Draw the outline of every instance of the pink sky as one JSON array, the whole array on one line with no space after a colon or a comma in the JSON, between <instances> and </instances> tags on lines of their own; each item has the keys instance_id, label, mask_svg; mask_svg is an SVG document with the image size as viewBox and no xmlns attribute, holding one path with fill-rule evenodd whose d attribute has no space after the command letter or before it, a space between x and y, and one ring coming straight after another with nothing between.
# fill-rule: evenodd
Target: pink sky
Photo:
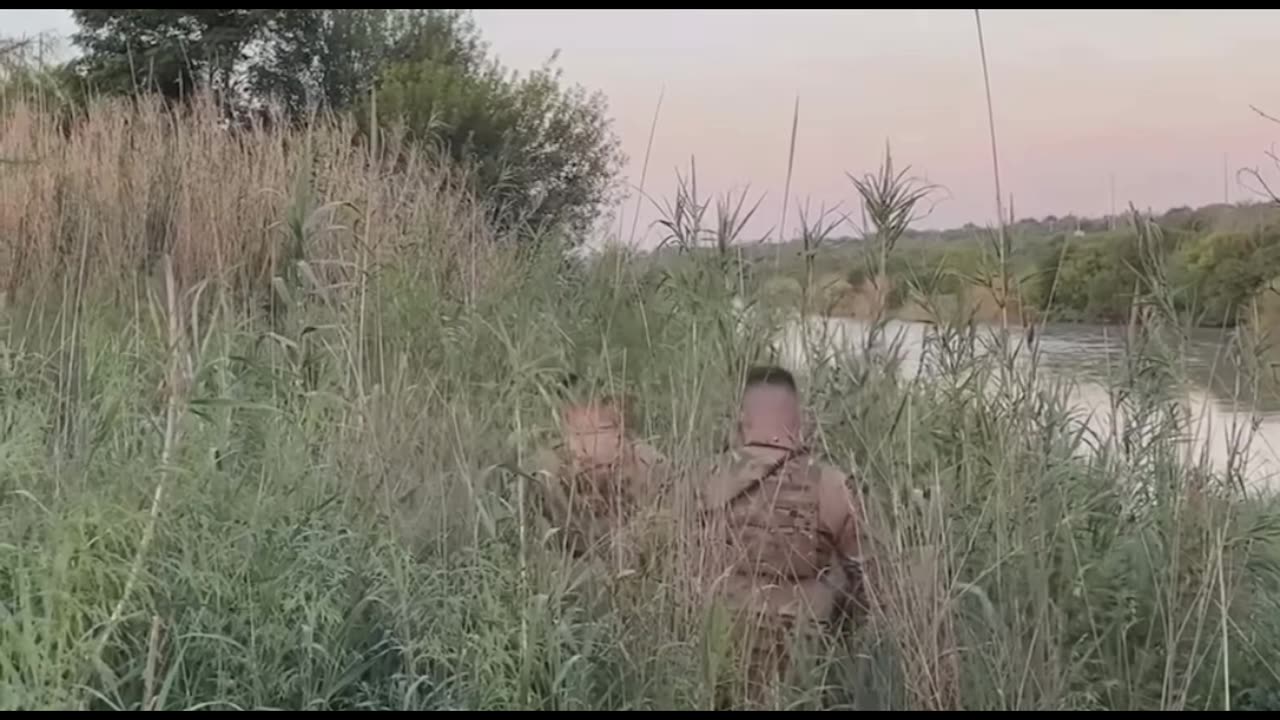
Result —
<instances>
[{"instance_id":1,"label":"pink sky","mask_svg":"<svg viewBox=\"0 0 1280 720\"><path fill-rule=\"evenodd\" d=\"M798 95L801 109L792 195L819 203L857 205L845 173L873 170L888 139L897 158L948 189L926 226L991 222L995 213L983 88L973 11L583 10L479 10L475 16L495 52L511 67L532 68L557 49L567 78L605 93L630 162L628 177L637 182L658 95L665 92L645 189L658 197L671 194L676 170L696 155L700 188L713 193L749 185L767 197L750 232L761 233L778 224L793 104ZM1250 103L1280 114L1274 39L1280 35L1280 13L1270 11L993 11L983 12L1005 192L1014 194L1018 215L1104 214L1110 207L1109 175L1114 172L1117 202L1160 209L1222 201L1224 153L1233 169L1267 163L1264 153L1280 135L1280 128L1254 115ZM67 11L0 10L0 34L71 29ZM1233 174L1228 188L1232 201L1249 196ZM646 202L641 215L641 234L655 216ZM630 227L634 201L626 205L625 227Z\"/></svg>"}]
</instances>

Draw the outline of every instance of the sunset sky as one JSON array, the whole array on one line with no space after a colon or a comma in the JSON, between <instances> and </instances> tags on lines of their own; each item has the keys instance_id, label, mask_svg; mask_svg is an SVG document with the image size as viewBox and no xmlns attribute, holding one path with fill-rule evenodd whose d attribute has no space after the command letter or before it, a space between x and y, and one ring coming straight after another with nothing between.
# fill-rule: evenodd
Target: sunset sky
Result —
<instances>
[{"instance_id":1,"label":"sunset sky","mask_svg":"<svg viewBox=\"0 0 1280 720\"><path fill-rule=\"evenodd\" d=\"M579 10L481 10L474 14L494 52L515 69L536 66L558 49L567 79L604 92L629 157L628 178L637 182L655 106L664 94L645 190L659 197L671 195L677 168L685 169L696 155L700 190L708 194L746 186L767 196L751 232L761 234L778 224L793 106L798 96L801 109L792 195L819 204L857 206L846 172L860 174L874 169L888 139L897 159L946 189L926 227L990 222L995 216L988 128L973 11ZM1114 173L1117 202L1160 209L1222 201L1224 155L1231 166L1230 199L1241 200L1253 194L1234 179L1236 168L1268 164L1264 154L1280 136L1280 127L1255 115L1250 103L1280 115L1280 65L1275 58L1274 39L1280 35L1280 14L1275 11L993 11L983 11L1004 191L1014 194L1018 216L1106 213L1110 206L1109 176ZM0 10L0 36L72 31L69 10ZM640 220L641 235L656 215L646 202ZM625 206L628 231L636 203Z\"/></svg>"}]
</instances>

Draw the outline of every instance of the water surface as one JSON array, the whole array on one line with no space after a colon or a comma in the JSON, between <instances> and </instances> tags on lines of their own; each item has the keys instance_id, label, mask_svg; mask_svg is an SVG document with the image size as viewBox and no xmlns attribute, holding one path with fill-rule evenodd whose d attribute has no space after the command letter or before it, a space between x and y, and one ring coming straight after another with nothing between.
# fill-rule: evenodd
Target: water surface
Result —
<instances>
[{"instance_id":1,"label":"water surface","mask_svg":"<svg viewBox=\"0 0 1280 720\"><path fill-rule=\"evenodd\" d=\"M1271 383L1256 382L1257 371L1240 369L1232 330L1201 329L1176 342L1170 354L1175 377L1181 379L1166 390L1183 398L1192 420L1190 455L1204 453L1215 470L1225 470L1232 448L1243 437L1249 442L1245 475L1254 488L1280 488L1280 395ZM1126 327L1093 325L1053 325L1037 329L1033 337L1038 353L1041 377L1062 382L1084 421L1099 435L1107 438L1115 422L1112 388L1116 387L1123 370ZM814 348L830 353L859 352L864 345L868 324L858 320L810 318L787 326L781 341L784 360L794 367L802 368ZM927 324L893 321L887 325L878 346L897 342L903 359L902 374L911 377L931 371L925 361L935 329ZM1020 357L1028 357L1028 334L1025 328L1010 328L1009 342L1017 346ZM978 329L982 339L994 341L1002 331L996 326Z\"/></svg>"}]
</instances>

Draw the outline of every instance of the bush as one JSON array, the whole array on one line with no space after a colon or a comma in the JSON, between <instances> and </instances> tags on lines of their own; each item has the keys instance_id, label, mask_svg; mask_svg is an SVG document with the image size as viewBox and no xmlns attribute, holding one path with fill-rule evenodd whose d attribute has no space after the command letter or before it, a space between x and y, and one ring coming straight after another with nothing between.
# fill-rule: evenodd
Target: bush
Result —
<instances>
[{"instance_id":1,"label":"bush","mask_svg":"<svg viewBox=\"0 0 1280 720\"><path fill-rule=\"evenodd\" d=\"M415 139L438 146L445 155L467 169L472 189L489 203L494 221L502 228L532 228L536 233L562 227L574 238L585 239L600 211L614 199L615 179L624 161L610 123L603 94L587 94L581 87L562 87L559 73L548 66L522 79L493 64L478 72L428 59L394 64L384 71L377 94L378 114L386 123L404 125Z\"/></svg>"}]
</instances>

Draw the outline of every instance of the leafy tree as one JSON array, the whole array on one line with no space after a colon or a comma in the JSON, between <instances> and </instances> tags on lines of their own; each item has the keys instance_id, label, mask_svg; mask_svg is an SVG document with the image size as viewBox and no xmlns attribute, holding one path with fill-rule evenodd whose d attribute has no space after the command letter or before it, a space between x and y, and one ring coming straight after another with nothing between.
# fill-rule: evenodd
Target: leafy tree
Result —
<instances>
[{"instance_id":1,"label":"leafy tree","mask_svg":"<svg viewBox=\"0 0 1280 720\"><path fill-rule=\"evenodd\" d=\"M457 10L326 9L322 10L283 10L267 24L267 39L259 59L249 71L255 96L280 102L294 115L317 106L338 111L360 105L387 65L407 61L433 61L467 74L477 72L484 61L485 48L470 16Z\"/></svg>"},{"instance_id":2,"label":"leafy tree","mask_svg":"<svg viewBox=\"0 0 1280 720\"><path fill-rule=\"evenodd\" d=\"M483 60L484 48L470 15L458 10L324 9L297 8L200 10L108 9L72 10L80 29L74 37L85 53L77 68L103 92L158 91L169 97L178 97L203 84L225 94L240 93L239 101L279 101L296 114L317 106L338 110L348 109L364 96L387 63L428 59L471 71Z\"/></svg>"},{"instance_id":3,"label":"leafy tree","mask_svg":"<svg viewBox=\"0 0 1280 720\"><path fill-rule=\"evenodd\" d=\"M494 62L474 70L426 59L393 64L384 72L377 95L378 116L387 122L402 123L413 136L432 144L469 168L473 184L491 203L495 219L504 227L527 225L539 229L560 225L579 237L586 233L617 189L614 181L624 159L612 129L603 95L563 85L561 74L548 65L525 77L510 75Z\"/></svg>"},{"instance_id":4,"label":"leafy tree","mask_svg":"<svg viewBox=\"0 0 1280 720\"><path fill-rule=\"evenodd\" d=\"M1209 325L1234 324L1240 320L1239 313L1257 295L1258 291L1280 273L1280 234L1273 228L1261 228L1251 232L1213 232L1188 241L1172 257L1173 280L1182 290L1189 307L1193 302L1202 322Z\"/></svg>"},{"instance_id":5,"label":"leafy tree","mask_svg":"<svg viewBox=\"0 0 1280 720\"><path fill-rule=\"evenodd\" d=\"M66 119L84 102L83 86L65 65L48 63L44 59L37 40L0 38L0 113L16 103L36 104L46 111L57 111Z\"/></svg>"},{"instance_id":6,"label":"leafy tree","mask_svg":"<svg viewBox=\"0 0 1280 720\"><path fill-rule=\"evenodd\" d=\"M205 84L229 96L242 73L249 48L260 39L270 21L281 13L290 11L250 9L77 9L72 11L79 28L73 39L85 52L75 66L99 91L127 93L140 89L157 91L167 97L178 98Z\"/></svg>"},{"instance_id":7,"label":"leafy tree","mask_svg":"<svg viewBox=\"0 0 1280 720\"><path fill-rule=\"evenodd\" d=\"M623 161L602 94L563 84L561 74L549 64L523 77L510 72L491 59L469 14L457 10L299 9L242 10L73 10L80 29L75 38L85 52L76 69L102 92L157 91L175 99L204 84L218 91L232 114L274 101L296 119L315 109L358 112L362 121L369 117L367 102L375 89L379 119L404 125L416 141L464 165L476 192L490 203L494 218L503 228L563 228L582 238L617 188L615 179Z\"/></svg>"},{"instance_id":8,"label":"leafy tree","mask_svg":"<svg viewBox=\"0 0 1280 720\"><path fill-rule=\"evenodd\" d=\"M1102 234L1086 241L1070 239L1063 235L1056 236L1040 254L1040 264L1029 287L1030 297L1044 310L1051 310L1056 319L1078 321L1125 322L1137 275L1135 269L1138 265L1138 248L1136 238L1131 232Z\"/></svg>"}]
</instances>

